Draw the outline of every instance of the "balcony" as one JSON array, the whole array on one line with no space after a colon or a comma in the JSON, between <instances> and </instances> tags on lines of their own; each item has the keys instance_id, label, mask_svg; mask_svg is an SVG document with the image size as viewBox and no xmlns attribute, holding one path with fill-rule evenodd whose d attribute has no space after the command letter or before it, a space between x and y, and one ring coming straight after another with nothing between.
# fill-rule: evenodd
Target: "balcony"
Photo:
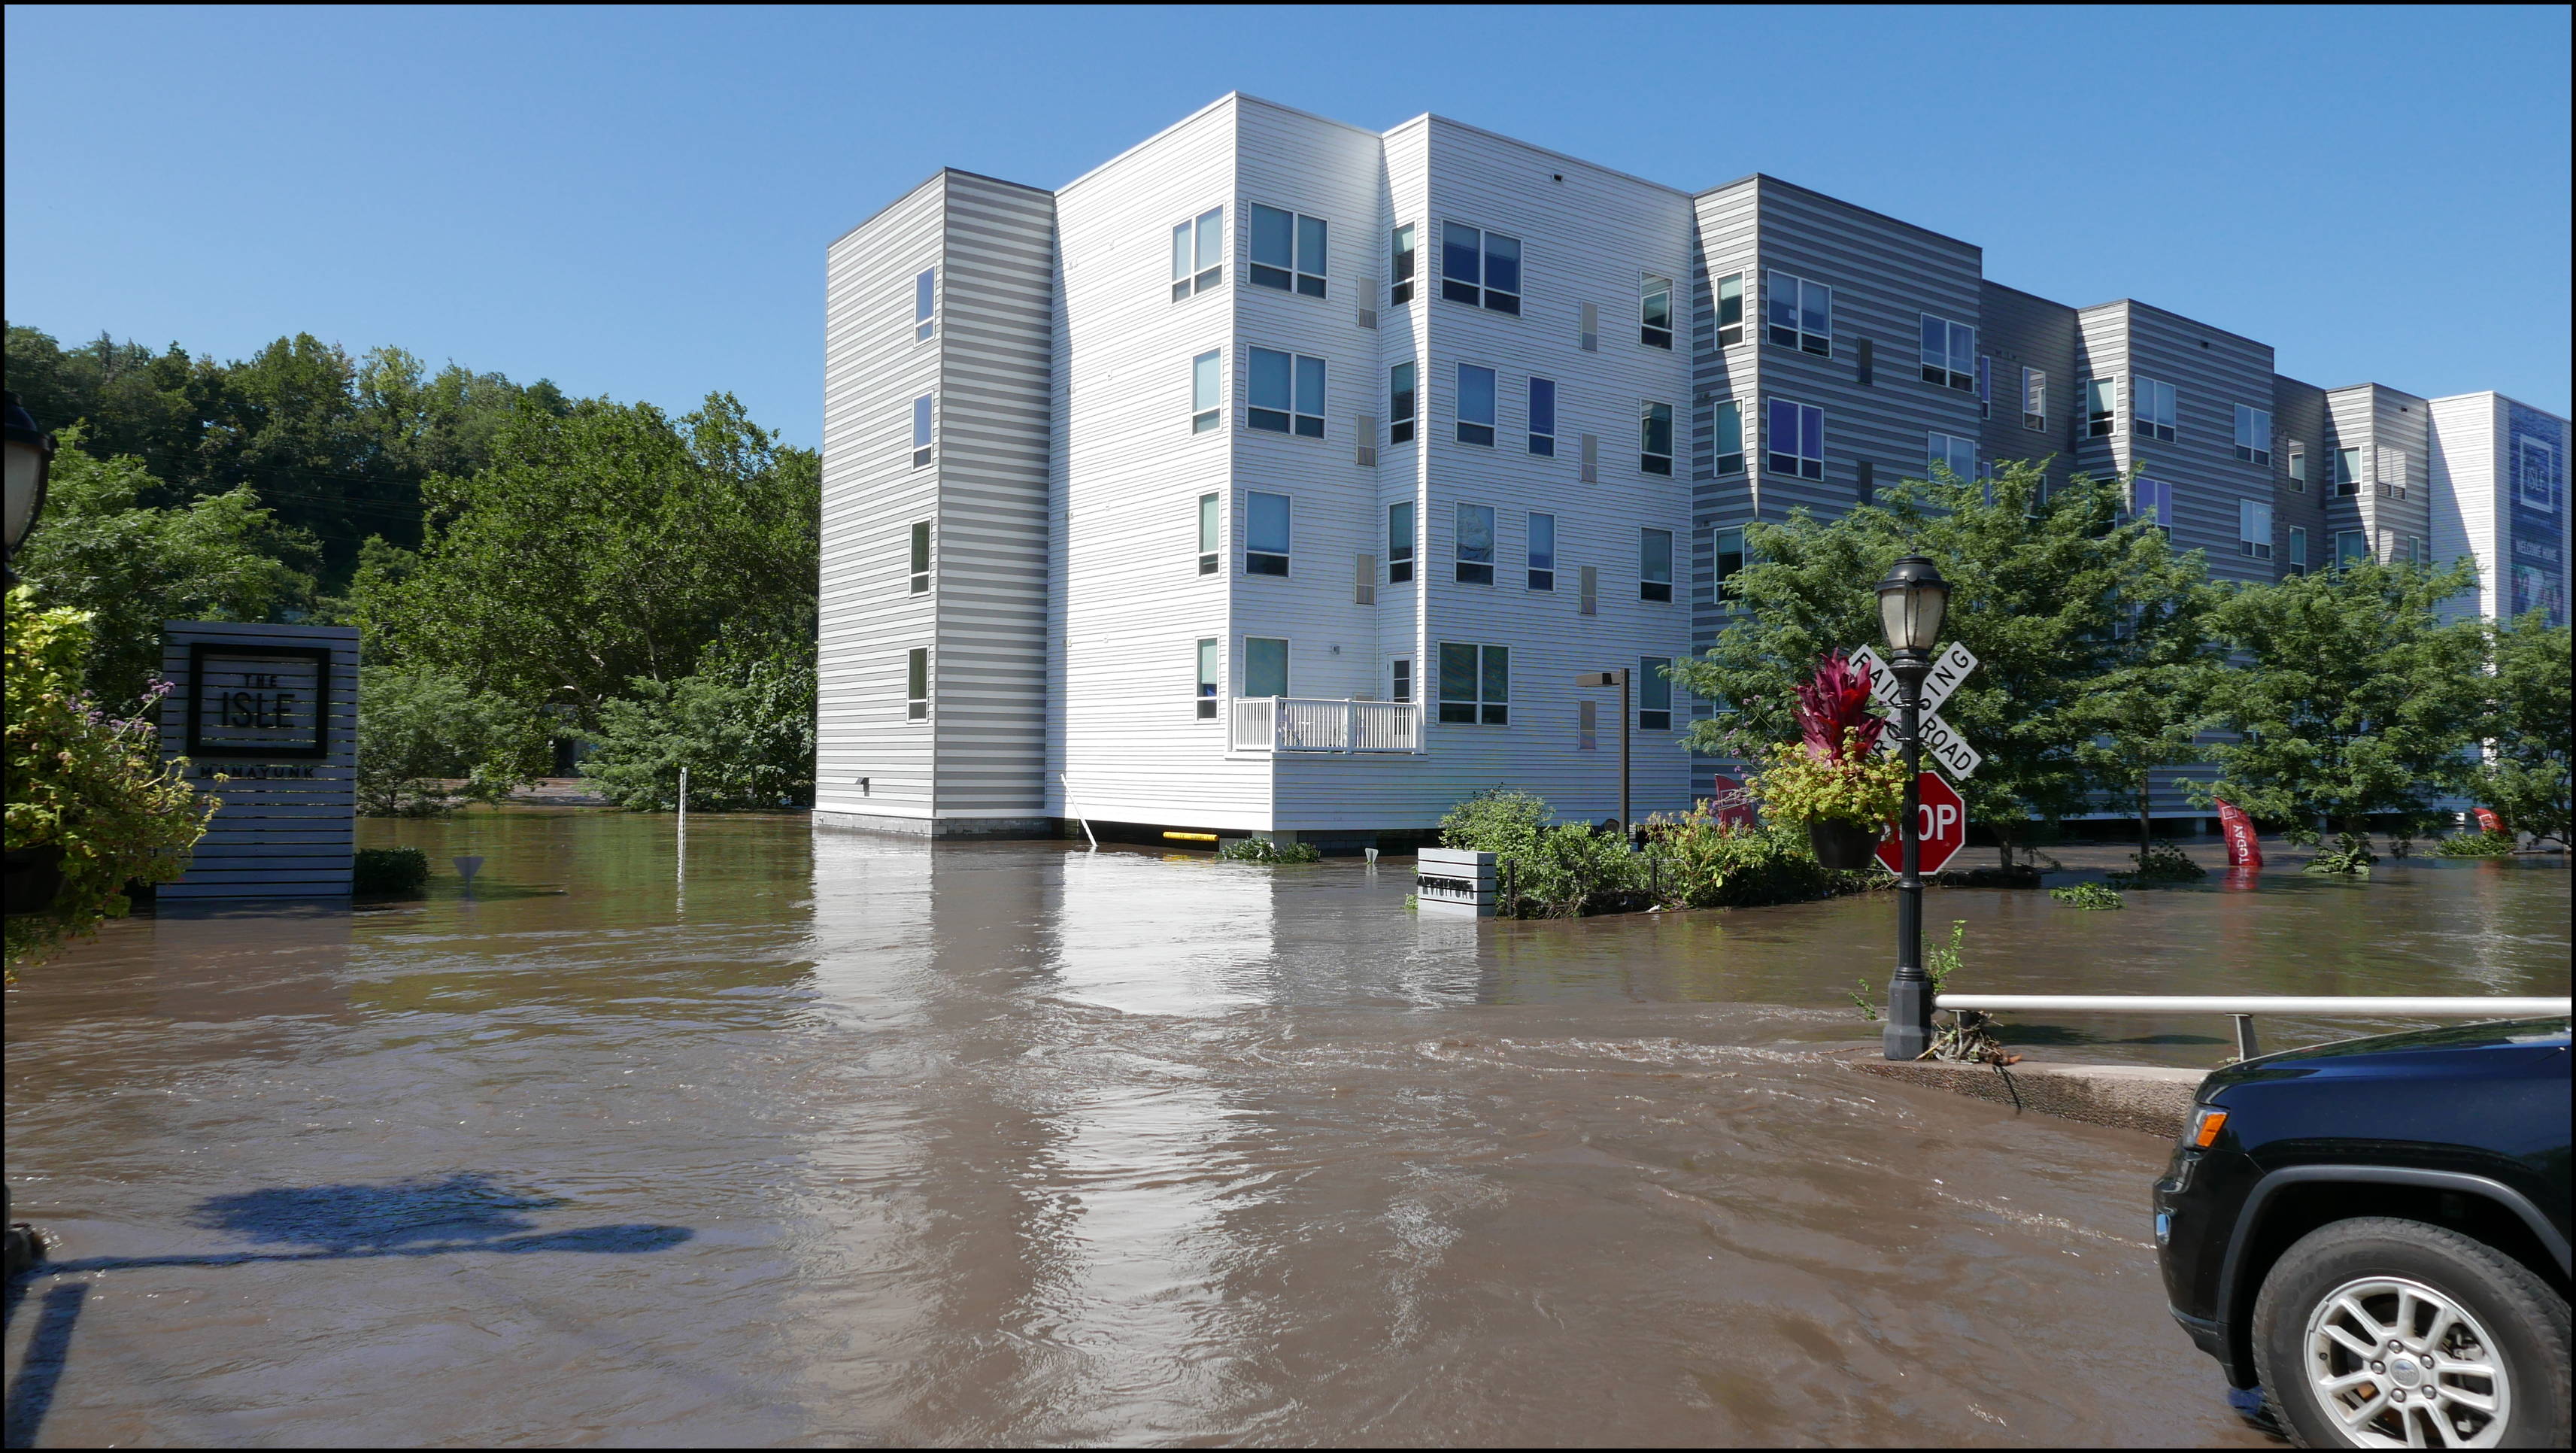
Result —
<instances>
[{"instance_id":1,"label":"balcony","mask_svg":"<svg viewBox=\"0 0 2576 1453\"><path fill-rule=\"evenodd\" d=\"M1262 697L1233 699L1230 711L1229 749L1237 751L1334 754L1376 753L1405 755L1419 750L1419 716L1414 704L1401 702Z\"/></svg>"}]
</instances>

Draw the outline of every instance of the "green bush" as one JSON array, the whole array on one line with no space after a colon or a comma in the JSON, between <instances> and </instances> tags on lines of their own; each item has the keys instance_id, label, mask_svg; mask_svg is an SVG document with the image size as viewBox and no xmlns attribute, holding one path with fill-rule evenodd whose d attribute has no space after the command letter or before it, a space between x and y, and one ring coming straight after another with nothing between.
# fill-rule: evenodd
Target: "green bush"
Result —
<instances>
[{"instance_id":1,"label":"green bush","mask_svg":"<svg viewBox=\"0 0 2576 1453\"><path fill-rule=\"evenodd\" d=\"M2457 834L2439 839L2435 848L2436 855L2445 857L2470 858L2505 857L2516 851L2516 836L2509 832L2478 832Z\"/></svg>"},{"instance_id":2,"label":"green bush","mask_svg":"<svg viewBox=\"0 0 2576 1453\"><path fill-rule=\"evenodd\" d=\"M1555 817L1552 807L1541 797L1532 793L1495 787L1477 792L1456 804L1439 824L1442 847L1508 855L1526 855L1535 849L1538 839Z\"/></svg>"},{"instance_id":3,"label":"green bush","mask_svg":"<svg viewBox=\"0 0 2576 1453\"><path fill-rule=\"evenodd\" d=\"M1679 816L1658 814L1645 824L1646 850L1635 852L1621 834L1581 823L1550 825L1553 809L1535 794L1496 788L1478 793L1455 806L1440 824L1444 846L1497 854L1498 917L1570 917L1648 909L1737 907L1805 901L1868 888L1868 875L1831 873L1816 862L1803 829L1781 821L1757 828L1721 823L1705 808Z\"/></svg>"},{"instance_id":4,"label":"green bush","mask_svg":"<svg viewBox=\"0 0 2576 1453\"><path fill-rule=\"evenodd\" d=\"M2303 871L2313 874L2346 876L2368 878L2371 873L2371 866L2376 860L2366 836L2347 832L2339 834L2333 846L2322 849Z\"/></svg>"},{"instance_id":5,"label":"green bush","mask_svg":"<svg viewBox=\"0 0 2576 1453\"><path fill-rule=\"evenodd\" d=\"M2131 871L2110 875L2114 886L2122 888L2168 883L2200 881L2207 876L2207 870L2192 859L2177 845L2167 842L2152 842L2136 854L2138 867Z\"/></svg>"},{"instance_id":6,"label":"green bush","mask_svg":"<svg viewBox=\"0 0 2576 1453\"><path fill-rule=\"evenodd\" d=\"M353 858L353 891L358 895L387 896L414 894L426 886L431 870L425 851L417 847L359 849Z\"/></svg>"},{"instance_id":7,"label":"green bush","mask_svg":"<svg viewBox=\"0 0 2576 1453\"><path fill-rule=\"evenodd\" d=\"M2118 891L2104 883L2082 883L2048 890L2052 899L2076 908L2090 910L2117 910L2125 907L2125 902Z\"/></svg>"},{"instance_id":8,"label":"green bush","mask_svg":"<svg viewBox=\"0 0 2576 1453\"><path fill-rule=\"evenodd\" d=\"M1737 907L1807 901L1861 888L1867 881L1862 874L1836 874L1816 862L1804 830L1780 821L1762 827L1722 824L1704 808L1679 817L1655 816L1648 821L1648 879L1663 906L1699 908Z\"/></svg>"},{"instance_id":9,"label":"green bush","mask_svg":"<svg viewBox=\"0 0 2576 1453\"><path fill-rule=\"evenodd\" d=\"M634 696L601 705L601 728L581 769L610 800L631 811L667 811L677 806L679 771L690 770L690 807L717 810L809 804L813 802L816 679L811 659L716 660L698 674L667 683L639 677L629 684Z\"/></svg>"},{"instance_id":10,"label":"green bush","mask_svg":"<svg viewBox=\"0 0 2576 1453\"><path fill-rule=\"evenodd\" d=\"M1312 844L1295 842L1280 844L1264 838L1251 837L1236 840L1220 846L1217 855L1222 860L1261 863L1310 863L1320 860L1321 850Z\"/></svg>"}]
</instances>

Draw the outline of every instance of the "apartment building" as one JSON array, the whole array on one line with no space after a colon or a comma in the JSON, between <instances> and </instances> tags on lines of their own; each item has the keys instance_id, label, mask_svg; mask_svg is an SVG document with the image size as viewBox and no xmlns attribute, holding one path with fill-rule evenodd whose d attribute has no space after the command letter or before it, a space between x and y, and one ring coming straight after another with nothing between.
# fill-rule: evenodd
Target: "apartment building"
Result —
<instances>
[{"instance_id":1,"label":"apartment building","mask_svg":"<svg viewBox=\"0 0 2576 1453\"><path fill-rule=\"evenodd\" d=\"M2270 346L2130 299L2073 308L1987 280L1978 247L1760 174L1694 195L1431 115L1380 133L1232 94L1053 192L945 170L833 243L828 258L819 820L927 835L1050 832L1065 819L1351 843L1427 829L1461 796L1493 784L1539 790L1571 818L1616 813L1621 734L1630 740L1633 813L1683 809L1709 781L1678 743L1694 708L1660 674L1726 626L1716 584L1743 560L1743 527L1802 508L1832 516L1937 463L1968 476L2002 458L2049 458L2054 473L2134 474L2134 499L2227 578L2264 579L2358 555L2525 564L2532 580L2489 589L2565 611L2565 421L2487 393L2431 402L2373 384L2327 390L2277 376ZM1618 690L1575 684L1608 669L1634 682L1624 721Z\"/></svg>"}]
</instances>

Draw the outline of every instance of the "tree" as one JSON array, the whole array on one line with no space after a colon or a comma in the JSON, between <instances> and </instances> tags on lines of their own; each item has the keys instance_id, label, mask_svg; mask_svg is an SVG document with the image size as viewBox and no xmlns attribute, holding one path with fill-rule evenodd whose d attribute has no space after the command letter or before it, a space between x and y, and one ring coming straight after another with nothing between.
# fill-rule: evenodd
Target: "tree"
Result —
<instances>
[{"instance_id":1,"label":"tree","mask_svg":"<svg viewBox=\"0 0 2576 1453\"><path fill-rule=\"evenodd\" d=\"M65 941L94 932L100 920L127 913L126 884L167 882L179 877L214 808L190 790L179 763L164 764L150 722L102 713L81 686L82 665L91 648L88 616L77 610L43 607L23 584L7 594L5 676L6 847L13 859L27 854L61 877L61 886L43 913L12 913L5 919L5 952L11 973Z\"/></svg>"},{"instance_id":2,"label":"tree","mask_svg":"<svg viewBox=\"0 0 2576 1453\"><path fill-rule=\"evenodd\" d=\"M534 777L545 764L546 728L538 715L498 694L476 691L437 670L377 666L361 668L356 790L360 810L371 815L424 816L445 811L452 799L491 802Z\"/></svg>"},{"instance_id":3,"label":"tree","mask_svg":"<svg viewBox=\"0 0 2576 1453\"><path fill-rule=\"evenodd\" d=\"M88 612L86 682L99 698L121 711L133 710L160 665L162 622L175 619L266 620L309 603L313 580L298 567L312 560L311 540L279 522L247 488L199 498L172 509L142 505L158 486L140 460L127 455L99 460L83 450L86 429L74 424L59 431L43 524L30 535L16 563L37 601Z\"/></svg>"},{"instance_id":4,"label":"tree","mask_svg":"<svg viewBox=\"0 0 2576 1453\"><path fill-rule=\"evenodd\" d=\"M564 707L581 726L598 728L604 703L633 693L637 680L668 684L692 674L721 632L755 656L790 647L809 652L815 615L820 463L812 452L779 446L726 395L711 395L704 408L674 423L652 406L585 400L560 418L524 401L494 443L495 463L470 477L437 476L426 485L432 517L416 560L381 551L353 584L347 607L380 658L439 667L479 690L498 690L525 704Z\"/></svg>"},{"instance_id":5,"label":"tree","mask_svg":"<svg viewBox=\"0 0 2576 1453\"><path fill-rule=\"evenodd\" d=\"M2132 607L2109 669L2089 685L2079 717L2091 732L2076 754L2103 792L2136 812L2142 866L2152 842L2151 796L2155 772L2208 759L2201 737L2215 722L2208 700L2215 674L2226 669L2208 625L2219 591L2199 576L2197 558L2149 552L2141 563L2165 574L2130 592Z\"/></svg>"},{"instance_id":6,"label":"tree","mask_svg":"<svg viewBox=\"0 0 2576 1453\"><path fill-rule=\"evenodd\" d=\"M2245 661L2212 677L2210 704L2234 735L2214 747L2219 780L2191 790L2204 799L2223 796L2258 818L2300 824L2319 817L2344 833L2364 834L2372 814L2422 814L2435 794L2465 785L2473 767L2466 750L2476 741L2487 703L2486 627L2476 619L2442 624L2436 607L2475 584L2474 570L2466 563L2438 573L2416 565L2365 563L2230 590L2212 611L2212 625Z\"/></svg>"},{"instance_id":7,"label":"tree","mask_svg":"<svg viewBox=\"0 0 2576 1453\"><path fill-rule=\"evenodd\" d=\"M1966 643L1982 664L1939 710L1986 758L1977 775L1959 785L1974 820L1994 831L2007 870L2042 827L2092 804L2103 770L2085 755L2099 724L2091 693L2107 674L2136 660L2135 640L2124 635L2134 612L2180 611L2174 597L2200 578L2198 554L2176 555L2152 521L2123 518L2121 488L2081 476L2051 491L2039 465L2010 461L1988 481L1907 480L1839 519L1824 522L1800 511L1781 523L1748 527L1748 564L1725 584L1732 620L1702 657L1675 664L1673 678L1716 707L1714 716L1695 723L1687 744L1694 750L1749 760L1796 736L1791 693L1828 651L1880 640L1874 587L1897 558L1913 552L1932 557L1952 586L1944 637Z\"/></svg>"},{"instance_id":8,"label":"tree","mask_svg":"<svg viewBox=\"0 0 2576 1453\"><path fill-rule=\"evenodd\" d=\"M2549 626L2545 613L2534 611L2493 633L2489 748L2473 787L2480 801L2496 810L2511 828L2569 846L2571 825L2570 778L2571 745L2570 628Z\"/></svg>"},{"instance_id":9,"label":"tree","mask_svg":"<svg viewBox=\"0 0 2576 1453\"><path fill-rule=\"evenodd\" d=\"M709 671L668 683L637 679L633 696L604 703L603 724L582 769L613 802L634 811L668 810L678 802L679 771L689 769L689 804L712 809L812 804L816 680L810 658L726 660L720 650Z\"/></svg>"}]
</instances>

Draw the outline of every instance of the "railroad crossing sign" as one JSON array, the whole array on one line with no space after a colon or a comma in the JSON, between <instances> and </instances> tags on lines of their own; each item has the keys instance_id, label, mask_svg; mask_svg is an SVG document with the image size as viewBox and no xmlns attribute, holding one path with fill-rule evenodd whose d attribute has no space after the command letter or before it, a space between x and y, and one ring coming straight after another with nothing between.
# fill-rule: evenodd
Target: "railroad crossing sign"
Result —
<instances>
[{"instance_id":1,"label":"railroad crossing sign","mask_svg":"<svg viewBox=\"0 0 2576 1453\"><path fill-rule=\"evenodd\" d=\"M1937 874L1965 844L1966 820L1964 802L1956 790L1936 772L1923 771L1918 774L1918 823L1921 835L1920 870L1925 875ZM1877 845L1876 856L1881 865L1892 874L1901 873L1902 844L1893 831Z\"/></svg>"},{"instance_id":2,"label":"railroad crossing sign","mask_svg":"<svg viewBox=\"0 0 2576 1453\"><path fill-rule=\"evenodd\" d=\"M1933 709L1948 698L1979 661L1964 645L1954 642L1936 659L1924 682L1920 723L1923 749L1946 771L1963 780L1973 775L1982 762L1982 756ZM1893 714L1899 708L1899 682L1885 660L1866 645L1848 656L1849 660L1866 663L1871 673L1871 695ZM1878 748L1883 755L1895 755L1902 747L1892 730L1881 734Z\"/></svg>"}]
</instances>

